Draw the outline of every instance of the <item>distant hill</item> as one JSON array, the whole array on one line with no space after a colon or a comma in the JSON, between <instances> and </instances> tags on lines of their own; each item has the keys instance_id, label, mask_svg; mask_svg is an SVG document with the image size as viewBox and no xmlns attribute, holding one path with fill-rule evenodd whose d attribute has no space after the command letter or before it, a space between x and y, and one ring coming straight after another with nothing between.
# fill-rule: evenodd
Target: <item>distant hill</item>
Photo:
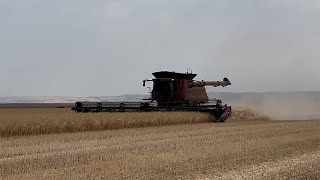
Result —
<instances>
[{"instance_id":1,"label":"distant hill","mask_svg":"<svg viewBox=\"0 0 320 180\"><path fill-rule=\"evenodd\" d=\"M0 104L15 103L73 103L77 101L139 101L141 100L149 97L148 95L144 95L135 94L133 95L110 96L98 96L78 97L73 97L53 96L6 96L0 97Z\"/></svg>"},{"instance_id":2,"label":"distant hill","mask_svg":"<svg viewBox=\"0 0 320 180\"><path fill-rule=\"evenodd\" d=\"M314 91L310 92L263 92L259 93L255 92L207 92L210 99L216 98L221 99L228 102L258 102L267 99L305 99L320 102L320 91ZM149 97L149 95L137 94L125 94L127 95L115 96L98 96L78 97L74 97L52 96L54 97L46 96L39 96L41 97L33 96L16 96L0 97L0 103L73 103L77 101L140 101Z\"/></svg>"}]
</instances>

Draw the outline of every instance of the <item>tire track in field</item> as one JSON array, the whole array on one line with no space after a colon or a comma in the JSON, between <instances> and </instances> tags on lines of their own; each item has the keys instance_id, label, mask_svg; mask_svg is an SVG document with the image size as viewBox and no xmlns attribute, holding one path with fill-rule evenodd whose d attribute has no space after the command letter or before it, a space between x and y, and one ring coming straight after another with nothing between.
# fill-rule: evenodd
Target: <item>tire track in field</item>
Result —
<instances>
[{"instance_id":1,"label":"tire track in field","mask_svg":"<svg viewBox=\"0 0 320 180\"><path fill-rule=\"evenodd\" d=\"M246 167L242 169L238 169L235 171L231 171L221 175L219 175L197 178L205 180L214 179L218 179L222 180L231 179L235 180L246 179L266 179L281 178L277 176L279 176L283 179L289 178L291 179L293 177L285 177L285 175L289 176L288 172L293 171L297 171L291 173L299 174L299 170L306 166L310 167L313 164L320 164L320 151L313 152L307 153L300 156L292 157L287 157L283 159L276 161L270 162L266 162L259 164L255 164L250 167ZM316 173L314 176L320 173L320 171L315 168L308 171L310 173L310 171ZM310 176L312 174L307 174Z\"/></svg>"}]
</instances>

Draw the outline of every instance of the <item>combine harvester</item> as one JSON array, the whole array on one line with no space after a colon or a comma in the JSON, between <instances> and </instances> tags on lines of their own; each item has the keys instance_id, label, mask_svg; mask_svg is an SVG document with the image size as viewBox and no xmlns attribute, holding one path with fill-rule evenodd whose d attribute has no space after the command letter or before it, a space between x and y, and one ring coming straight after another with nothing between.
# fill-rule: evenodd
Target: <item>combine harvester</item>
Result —
<instances>
[{"instance_id":1,"label":"combine harvester","mask_svg":"<svg viewBox=\"0 0 320 180\"><path fill-rule=\"evenodd\" d=\"M144 99L138 102L90 102L86 101L76 102L72 110L78 112L138 112L161 111L191 111L206 112L212 114L214 122L223 122L231 116L231 106L223 105L220 99L209 100L208 96L206 92L205 86L211 86L216 87L220 86L224 87L232 84L228 79L224 77L223 81L198 81L192 80L198 75L188 71L185 73L180 73L164 71L154 72L153 74L155 78L143 80L143 86L145 87L147 82L152 81L153 83L153 88L149 99Z\"/></svg>"}]
</instances>

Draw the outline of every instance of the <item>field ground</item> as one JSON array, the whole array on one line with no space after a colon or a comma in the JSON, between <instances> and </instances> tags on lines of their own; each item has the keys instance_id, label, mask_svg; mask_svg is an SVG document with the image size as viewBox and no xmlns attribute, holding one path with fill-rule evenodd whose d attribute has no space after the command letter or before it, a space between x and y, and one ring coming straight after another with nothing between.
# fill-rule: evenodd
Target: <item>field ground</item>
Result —
<instances>
[{"instance_id":1,"label":"field ground","mask_svg":"<svg viewBox=\"0 0 320 180\"><path fill-rule=\"evenodd\" d=\"M194 124L183 124L163 126L71 133L28 135L5 137L0 137L0 179L143 179L320 179L320 121L316 120L302 121L273 121L256 118L247 119L238 116L225 123L211 123L205 122ZM15 110L11 114L0 112L1 121L15 117L19 110ZM24 115L35 118L36 109Z\"/></svg>"}]
</instances>

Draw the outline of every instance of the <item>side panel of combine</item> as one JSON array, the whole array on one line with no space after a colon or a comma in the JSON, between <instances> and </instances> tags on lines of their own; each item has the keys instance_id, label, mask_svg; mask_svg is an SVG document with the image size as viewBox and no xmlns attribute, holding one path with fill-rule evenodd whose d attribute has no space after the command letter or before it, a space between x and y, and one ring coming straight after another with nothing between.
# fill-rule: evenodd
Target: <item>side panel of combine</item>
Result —
<instances>
[{"instance_id":1,"label":"side panel of combine","mask_svg":"<svg viewBox=\"0 0 320 180\"><path fill-rule=\"evenodd\" d=\"M156 99L162 101L166 100L167 101L173 98L173 82L168 80L156 80L154 81L153 92L153 97L151 98Z\"/></svg>"},{"instance_id":2,"label":"side panel of combine","mask_svg":"<svg viewBox=\"0 0 320 180\"><path fill-rule=\"evenodd\" d=\"M188 89L188 80L180 79L178 79L174 81L174 86L176 90L175 93L175 99L182 101L186 101L187 99L187 93L186 93Z\"/></svg>"},{"instance_id":3,"label":"side panel of combine","mask_svg":"<svg viewBox=\"0 0 320 180\"><path fill-rule=\"evenodd\" d=\"M195 103L201 103L208 102L208 98L205 87L191 87L193 88L188 88L187 95L187 100L188 100Z\"/></svg>"},{"instance_id":4,"label":"side panel of combine","mask_svg":"<svg viewBox=\"0 0 320 180\"><path fill-rule=\"evenodd\" d=\"M161 107L162 106L179 105L187 104L188 98L187 93L189 88L188 87L188 80L182 79L176 79L165 78L161 79L156 79L153 81L154 83L152 94L152 99L157 101Z\"/></svg>"}]
</instances>

